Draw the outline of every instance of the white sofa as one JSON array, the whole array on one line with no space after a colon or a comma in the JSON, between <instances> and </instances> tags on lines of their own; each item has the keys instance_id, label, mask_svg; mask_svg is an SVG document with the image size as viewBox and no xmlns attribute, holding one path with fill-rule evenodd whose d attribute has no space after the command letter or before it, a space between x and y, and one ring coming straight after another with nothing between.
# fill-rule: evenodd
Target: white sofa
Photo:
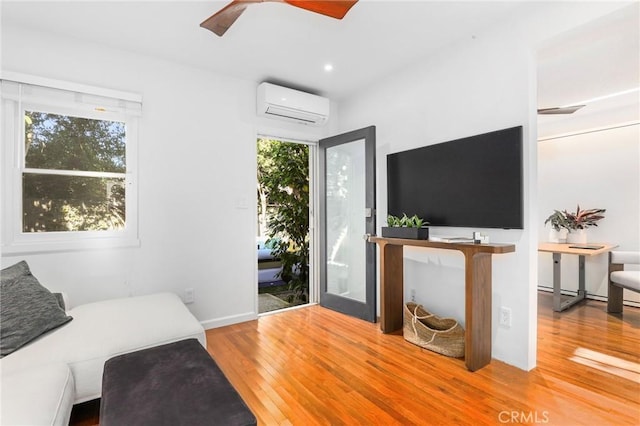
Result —
<instances>
[{"instance_id":1,"label":"white sofa","mask_svg":"<svg viewBox=\"0 0 640 426\"><path fill-rule=\"evenodd\" d=\"M4 426L15 425L68 425L72 405L100 397L104 361L114 356L184 339L195 338L206 348L206 339L204 329L176 295L170 292L152 295L110 300L81 305L67 311L73 320L35 340L0 360L0 424Z\"/></svg>"}]
</instances>

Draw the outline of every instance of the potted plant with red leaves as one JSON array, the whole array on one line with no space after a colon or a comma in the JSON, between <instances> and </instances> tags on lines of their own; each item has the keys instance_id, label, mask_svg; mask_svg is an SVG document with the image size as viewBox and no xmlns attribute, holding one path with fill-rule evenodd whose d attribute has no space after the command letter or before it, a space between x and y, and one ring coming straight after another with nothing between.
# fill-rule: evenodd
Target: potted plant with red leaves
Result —
<instances>
[{"instance_id":1,"label":"potted plant with red leaves","mask_svg":"<svg viewBox=\"0 0 640 426\"><path fill-rule=\"evenodd\" d=\"M585 244L587 241L586 228L598 226L598 222L604 218L605 209L595 208L597 209L585 209L581 210L579 204L575 212L562 211L566 218L566 225L569 230L567 241L571 243Z\"/></svg>"}]
</instances>

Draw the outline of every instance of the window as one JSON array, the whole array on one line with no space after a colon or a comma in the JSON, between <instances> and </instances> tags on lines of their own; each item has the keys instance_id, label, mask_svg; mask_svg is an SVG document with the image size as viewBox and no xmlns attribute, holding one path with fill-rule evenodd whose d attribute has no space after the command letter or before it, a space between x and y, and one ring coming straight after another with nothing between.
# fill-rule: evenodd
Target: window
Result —
<instances>
[{"instance_id":1,"label":"window","mask_svg":"<svg viewBox=\"0 0 640 426\"><path fill-rule=\"evenodd\" d=\"M106 120L92 119L34 111L25 111L25 159L22 174L22 232L94 231L123 229L126 223L125 187L126 165L125 123Z\"/></svg>"},{"instance_id":2,"label":"window","mask_svg":"<svg viewBox=\"0 0 640 426\"><path fill-rule=\"evenodd\" d=\"M90 89L93 93L82 92L3 80L2 84L4 177L2 201L3 223L2 244L4 253L40 251L51 251L137 244L137 199L135 165L137 118L140 113L140 101L94 94L101 89Z\"/></svg>"}]
</instances>

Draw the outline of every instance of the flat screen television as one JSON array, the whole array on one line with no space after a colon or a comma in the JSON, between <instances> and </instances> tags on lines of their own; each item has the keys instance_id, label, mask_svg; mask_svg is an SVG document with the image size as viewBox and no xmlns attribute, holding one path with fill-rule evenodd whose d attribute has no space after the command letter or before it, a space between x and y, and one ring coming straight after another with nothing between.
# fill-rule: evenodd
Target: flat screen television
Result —
<instances>
[{"instance_id":1,"label":"flat screen television","mask_svg":"<svg viewBox=\"0 0 640 426\"><path fill-rule=\"evenodd\" d=\"M388 214L398 216L415 214L430 222L431 226L486 228L523 229L523 193L522 126L505 129L387 155Z\"/></svg>"}]
</instances>

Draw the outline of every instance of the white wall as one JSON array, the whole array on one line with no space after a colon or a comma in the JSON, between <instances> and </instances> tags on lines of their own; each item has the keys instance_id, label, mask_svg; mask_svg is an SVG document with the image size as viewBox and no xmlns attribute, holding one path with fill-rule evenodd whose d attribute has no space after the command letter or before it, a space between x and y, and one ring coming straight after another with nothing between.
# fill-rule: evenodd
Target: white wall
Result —
<instances>
[{"instance_id":1,"label":"white wall","mask_svg":"<svg viewBox=\"0 0 640 426\"><path fill-rule=\"evenodd\" d=\"M36 275L49 287L66 291L74 304L95 300L167 290L181 293L186 286L195 288L196 303L188 306L207 327L256 317L254 241L256 217L254 209L237 208L243 199L255 199L255 140L257 132L303 139L312 139L373 124L377 126L378 154L378 224L382 224L386 215L386 175L384 157L387 153L521 124L525 126L525 231L489 231L492 241L514 242L518 252L494 257L493 305L513 308L513 328L497 329L497 313L493 313L493 356L527 370L535 366L535 298L538 222L536 192L535 104L535 40L586 21L617 6L602 3L576 6L569 4L554 5L558 13L531 13L533 24L520 26L510 20L493 32L479 33L475 40L465 40L427 61L392 77L340 104L340 123L321 130L280 125L255 118L255 82L244 81L135 54L2 23L2 69L143 94L144 98L139 150L140 248L39 255L2 258L2 267L26 257ZM445 252L410 251L407 262L407 282L418 290L418 300L441 314L462 318L461 258ZM433 263L451 265L442 273L442 282L424 284L421 277L433 276ZM471 229L443 230L437 232L469 234Z\"/></svg>"},{"instance_id":2,"label":"white wall","mask_svg":"<svg viewBox=\"0 0 640 426\"><path fill-rule=\"evenodd\" d=\"M377 132L378 225L382 226L386 219L386 154L524 124L524 158L526 183L535 172L531 143L533 130L529 124L529 105L534 102L530 95L528 77L533 60L531 55L507 38L501 40L480 38L454 46L455 53L446 52L414 69L402 73L342 105L340 123L345 130L375 123ZM527 369L533 367L528 351L530 333L529 325L531 292L529 282L536 272L530 265L531 230L536 225L531 221L532 191L525 187L525 230L484 230L494 242L516 243L516 253L493 256L493 284L492 303L493 357ZM454 317L464 325L464 260L461 253L424 249L405 249L405 300L409 300L409 289L415 288L417 301L436 314ZM513 326L510 330L498 328L497 309L501 305L513 310ZM431 228L432 235L471 235L474 229L454 228Z\"/></svg>"},{"instance_id":3,"label":"white wall","mask_svg":"<svg viewBox=\"0 0 640 426\"><path fill-rule=\"evenodd\" d=\"M587 232L590 242L608 242L618 245L618 250L640 250L640 124L640 112L638 92L590 102L576 114L538 117L538 129L540 141L538 145L539 165L539 241L548 241L549 226L543 227L544 220L556 209L574 211L578 204L583 208L606 208L605 219ZM547 105L554 105L553 98L561 85L574 92L574 101L610 94L640 86L640 3L635 3L586 25L564 33L544 43L539 51L538 76L539 87L547 99ZM589 295L601 298L607 297L607 255L586 258L586 288ZM578 290L578 257L564 255L562 259L562 287L566 290ZM552 256L548 253L539 253L539 285L552 288L553 276ZM625 300L640 301L640 295L625 290ZM587 70L583 75L576 75L577 70ZM631 127L619 127L635 122Z\"/></svg>"},{"instance_id":4,"label":"white wall","mask_svg":"<svg viewBox=\"0 0 640 426\"><path fill-rule=\"evenodd\" d=\"M544 220L556 209L574 211L578 203L581 208L606 208L605 219L600 221L598 227L588 228L588 242L609 242L618 245L620 250L640 250L640 125L626 127L542 141L538 145L538 179L539 203L538 222L540 226L538 237L542 241L548 241L549 226L543 227ZM607 297L607 255L586 258L586 289L589 294ZM562 261L562 289L576 291L578 278L578 256L563 256ZM539 253L539 282L541 286L552 287L553 279L553 265L550 253ZM625 291L625 299L639 301L638 293Z\"/></svg>"},{"instance_id":5,"label":"white wall","mask_svg":"<svg viewBox=\"0 0 640 426\"><path fill-rule=\"evenodd\" d=\"M209 72L52 34L44 34L2 23L2 65L4 70L143 94L143 108L139 136L139 232L142 246L135 248L2 257L3 268L25 258L44 286L69 293L72 305L115 297L169 291L182 295L185 288L195 288L195 303L188 305L197 318L209 327L256 317L256 212L253 207L256 194L256 136L258 132L274 135L313 140L330 130L255 118L255 96L257 83L223 76ZM244 202L250 208L240 208Z\"/></svg>"},{"instance_id":6,"label":"white wall","mask_svg":"<svg viewBox=\"0 0 640 426\"><path fill-rule=\"evenodd\" d=\"M381 227L386 218L386 154L519 125L524 125L524 188L525 230L483 230L493 242L515 243L516 253L493 256L492 331L493 357L524 369L535 367L537 304L537 245L539 224L537 194L536 92L535 57L536 45L554 34L585 22L609 10L601 9L602 5L573 7L567 4L531 4L521 11L522 17L513 17L470 39L460 41L414 67L397 73L341 103L340 129L347 130L373 124L377 125L377 181L378 223ZM464 324L464 275L462 255L445 251L405 248L405 300L409 300L409 289L416 289L416 300L437 314L454 317ZM498 327L498 312L501 305L512 309L512 328ZM430 230L435 235L470 235L474 229L441 227Z\"/></svg>"}]
</instances>

